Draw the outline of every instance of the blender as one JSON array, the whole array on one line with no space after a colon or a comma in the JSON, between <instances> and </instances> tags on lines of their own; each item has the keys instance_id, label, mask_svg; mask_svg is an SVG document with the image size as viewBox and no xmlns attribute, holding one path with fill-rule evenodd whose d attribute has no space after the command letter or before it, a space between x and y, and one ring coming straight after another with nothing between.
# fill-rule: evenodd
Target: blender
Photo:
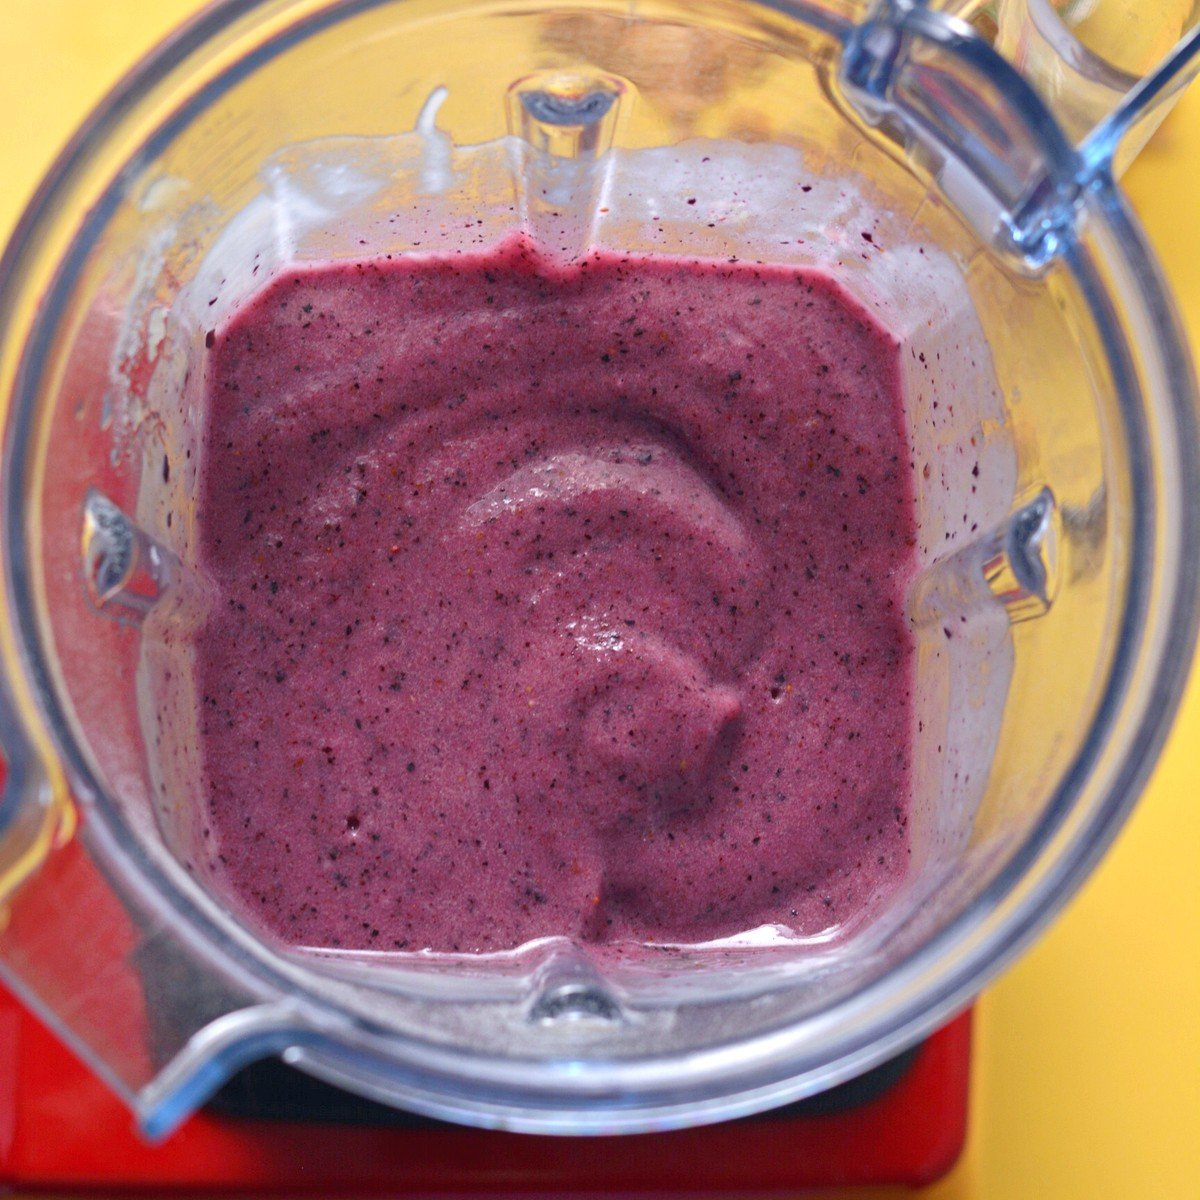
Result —
<instances>
[{"instance_id":1,"label":"blender","mask_svg":"<svg viewBox=\"0 0 1200 1200\"><path fill-rule=\"evenodd\" d=\"M1046 5L944 8L908 4L461 5L411 2L224 5L206 13L154 56L67 152L13 241L4 268L4 748L9 765L0 851L7 916L0 943L5 979L79 1048L158 1136L170 1130L241 1064L271 1053L353 1091L439 1117L528 1131L579 1133L661 1129L736 1116L817 1092L881 1062L955 1012L1047 919L1094 863L1132 804L1165 731L1189 657L1195 614L1195 392L1173 310L1112 176L1192 69L1192 34L1158 68L1102 71L1066 45ZM189 838L186 779L164 782L146 745L137 691L163 622L187 622L204 591L164 513L188 510L186 373L190 343L205 332L191 306L220 279L233 306L246 247L274 250L277 264L356 253L379 212L408 216L394 243L467 211L504 226L518 221L571 240L685 253L804 238L803 260L845 275L922 354L970 344L976 374L947 353L943 388L962 388L958 423L912 418L934 470L921 496L924 568L910 598L925 708L949 753L926 759L919 796L920 862L906 895L872 931L829 954L787 945L699 948L670 965L606 967L577 946L555 945L503 960L329 957L274 943L179 863ZM845 211L790 210L779 193L800 175L843 182L882 225L894 254L863 266L844 252ZM957 463L973 437L999 482L953 530L970 484ZM717 232L680 209L704 146L716 148L724 173L700 199ZM600 204L613 177L630 182L628 207ZM902 250L919 244L935 262L918 274ZM946 647L941 630L951 617L970 631Z\"/></svg>"}]
</instances>

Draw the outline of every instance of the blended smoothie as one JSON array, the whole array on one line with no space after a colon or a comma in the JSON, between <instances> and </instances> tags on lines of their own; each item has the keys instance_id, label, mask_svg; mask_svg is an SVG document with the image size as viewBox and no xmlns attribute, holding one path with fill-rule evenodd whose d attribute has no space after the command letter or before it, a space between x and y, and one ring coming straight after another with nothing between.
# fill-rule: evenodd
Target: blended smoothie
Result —
<instances>
[{"instance_id":1,"label":"blended smoothie","mask_svg":"<svg viewBox=\"0 0 1200 1200\"><path fill-rule=\"evenodd\" d=\"M197 530L218 601L196 641L210 867L264 924L292 944L378 950L499 951L550 934L592 941L700 942L772 923L806 936L843 926L895 888L907 869L914 649L902 602L915 565L915 510L896 340L827 275L803 269L598 252L564 267L517 236L487 251L302 267L277 277L207 338L207 429Z\"/></svg>"}]
</instances>

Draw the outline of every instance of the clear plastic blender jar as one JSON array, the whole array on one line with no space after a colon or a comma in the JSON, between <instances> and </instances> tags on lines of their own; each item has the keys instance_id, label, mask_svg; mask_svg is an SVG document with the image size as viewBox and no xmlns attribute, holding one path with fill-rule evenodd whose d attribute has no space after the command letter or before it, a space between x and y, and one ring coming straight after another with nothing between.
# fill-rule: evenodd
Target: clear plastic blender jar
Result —
<instances>
[{"instance_id":1,"label":"clear plastic blender jar","mask_svg":"<svg viewBox=\"0 0 1200 1200\"><path fill-rule=\"evenodd\" d=\"M4 592L0 726L8 772L0 818L1 964L7 982L49 1019L131 1103L148 1133L166 1133L240 1065L269 1053L386 1103L475 1124L560 1133L638 1131L727 1118L819 1091L892 1055L969 1000L1076 888L1131 808L1168 725L1189 660L1196 620L1196 404L1191 366L1157 268L1113 180L1113 160L1137 144L1192 68L1193 35L1164 60L1113 65L1080 45L1045 3L960 7L960 16L908 2L544 4L280 0L216 5L166 44L100 108L60 161L16 233L0 273ZM918 642L917 776L911 874L885 913L828 947L769 938L603 960L560 938L506 956L338 955L281 944L245 918L215 882L183 869L198 802L186 770L167 779L145 735L146 683L167 639L203 611L206 583L189 556L195 397L190 368L208 327L258 286L247 267L403 252L434 229L450 249L461 217L500 237L518 224L572 252L594 244L672 254L744 254L827 269L935 369L933 381L907 387L922 534L908 614ZM868 217L887 253L863 256L854 242Z\"/></svg>"}]
</instances>

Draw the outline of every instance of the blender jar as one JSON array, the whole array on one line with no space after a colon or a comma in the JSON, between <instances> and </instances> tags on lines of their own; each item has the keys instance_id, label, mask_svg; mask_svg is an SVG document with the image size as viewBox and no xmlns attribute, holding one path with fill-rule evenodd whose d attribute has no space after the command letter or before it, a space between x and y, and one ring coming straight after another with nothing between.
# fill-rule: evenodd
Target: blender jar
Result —
<instances>
[{"instance_id":1,"label":"blender jar","mask_svg":"<svg viewBox=\"0 0 1200 1200\"><path fill-rule=\"evenodd\" d=\"M808 1095L879 1063L965 1004L1076 888L1127 815L1165 733L1191 656L1196 593L1196 404L1191 366L1158 271L1113 179L1113 155L1128 150L1191 68L1194 37L1127 95L1093 89L1080 148L987 37L996 28L909 3L612 2L520 4L505 0L229 0L182 29L110 97L67 150L19 227L0 272L4 591L0 730L8 771L0 817L0 970L132 1105L149 1134L165 1134L242 1064L269 1053L381 1101L475 1124L562 1134L637 1131L722 1119ZM274 272L291 264L462 245L468 220L475 239L521 227L568 258L592 245L708 257L735 254L825 268L901 339L921 535L908 615L918 644L912 870L887 907L835 939L750 938L605 955L554 937L506 955L358 954L280 944L193 862L201 803L186 731L195 703L179 636L202 618L209 592L193 556L199 356L207 331ZM997 39L1037 82L1049 57L1034 25L1006 22ZM155 711L176 730L170 768L146 731Z\"/></svg>"}]
</instances>

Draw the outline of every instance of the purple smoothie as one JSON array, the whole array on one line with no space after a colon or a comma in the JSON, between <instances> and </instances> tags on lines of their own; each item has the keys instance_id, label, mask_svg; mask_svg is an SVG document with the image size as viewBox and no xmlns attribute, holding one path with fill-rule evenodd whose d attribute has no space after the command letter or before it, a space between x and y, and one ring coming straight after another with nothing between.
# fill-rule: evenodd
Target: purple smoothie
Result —
<instances>
[{"instance_id":1,"label":"purple smoothie","mask_svg":"<svg viewBox=\"0 0 1200 1200\"><path fill-rule=\"evenodd\" d=\"M208 420L198 522L202 560L219 598L196 643L210 866L262 923L293 944L388 950L498 951L552 933L594 941L702 941L773 922L808 936L848 922L896 887L908 865L913 649L902 602L915 562L915 515L896 340L825 274L794 268L596 253L569 267L553 265L519 238L477 253L307 267L279 276L207 339Z\"/></svg>"}]
</instances>

